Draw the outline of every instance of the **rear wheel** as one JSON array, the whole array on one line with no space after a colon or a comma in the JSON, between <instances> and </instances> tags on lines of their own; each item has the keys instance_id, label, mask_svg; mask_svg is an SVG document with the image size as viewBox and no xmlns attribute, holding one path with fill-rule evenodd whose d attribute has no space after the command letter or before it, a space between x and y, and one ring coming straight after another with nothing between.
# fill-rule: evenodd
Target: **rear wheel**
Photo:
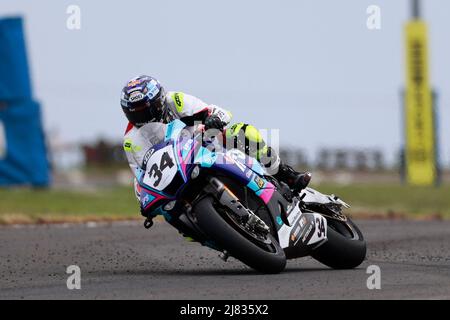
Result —
<instances>
[{"instance_id":1,"label":"rear wheel","mask_svg":"<svg viewBox=\"0 0 450 320\"><path fill-rule=\"evenodd\" d=\"M366 243L358 227L348 218L346 222L341 221L329 218L327 218L328 226L327 233L328 241L324 244L313 251L311 255L313 258L330 267L336 269L351 269L360 265L364 260L366 256Z\"/></svg>"},{"instance_id":2,"label":"rear wheel","mask_svg":"<svg viewBox=\"0 0 450 320\"><path fill-rule=\"evenodd\" d=\"M196 205L193 210L197 219L197 223L204 232L222 248L234 257L256 270L266 273L278 273L284 270L286 263L286 258L284 252L275 239L270 233L264 236L253 234L247 231L229 216L225 213L220 214L218 209L214 206L215 202L214 198L209 196L200 200Z\"/></svg>"}]
</instances>

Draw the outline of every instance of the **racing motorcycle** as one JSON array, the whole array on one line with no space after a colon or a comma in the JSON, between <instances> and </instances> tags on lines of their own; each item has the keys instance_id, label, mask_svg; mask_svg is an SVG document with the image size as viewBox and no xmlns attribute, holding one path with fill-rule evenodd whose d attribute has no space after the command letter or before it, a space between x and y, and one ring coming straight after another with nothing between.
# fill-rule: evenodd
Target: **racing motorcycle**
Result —
<instances>
[{"instance_id":1,"label":"racing motorcycle","mask_svg":"<svg viewBox=\"0 0 450 320\"><path fill-rule=\"evenodd\" d=\"M360 230L342 211L350 206L336 196L323 194L311 188L306 188L298 194L292 194L288 186L269 175L258 161L238 149L224 150L216 150L198 134L186 133L185 124L179 119L167 124L164 141L154 146L145 154L142 167L136 170L136 178L142 212L150 212L144 225L148 228L153 224L152 220L156 215L161 215L184 235L220 252L219 256L224 260L231 256L258 271L266 273L278 273L284 270L287 259L310 256L333 269L346 269L358 267L366 257L366 244Z\"/></svg>"}]
</instances>

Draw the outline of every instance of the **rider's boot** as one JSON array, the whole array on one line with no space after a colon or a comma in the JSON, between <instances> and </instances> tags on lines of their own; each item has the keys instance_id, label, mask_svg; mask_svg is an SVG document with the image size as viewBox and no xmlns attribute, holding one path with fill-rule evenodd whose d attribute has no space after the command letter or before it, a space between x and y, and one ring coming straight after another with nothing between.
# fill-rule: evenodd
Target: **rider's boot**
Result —
<instances>
[{"instance_id":1,"label":"rider's boot","mask_svg":"<svg viewBox=\"0 0 450 320\"><path fill-rule=\"evenodd\" d=\"M260 157L260 161L265 165L267 171L271 174L278 180L287 184L291 190L298 193L303 189L307 187L311 179L311 172L305 172L301 173L296 171L291 167L281 161L279 156L277 152L269 147L263 149Z\"/></svg>"},{"instance_id":2,"label":"rider's boot","mask_svg":"<svg viewBox=\"0 0 450 320\"><path fill-rule=\"evenodd\" d=\"M297 172L290 166L281 162L278 168L278 172L273 176L279 180L286 183L294 192L299 192L307 187L310 181L312 176L310 172Z\"/></svg>"}]
</instances>

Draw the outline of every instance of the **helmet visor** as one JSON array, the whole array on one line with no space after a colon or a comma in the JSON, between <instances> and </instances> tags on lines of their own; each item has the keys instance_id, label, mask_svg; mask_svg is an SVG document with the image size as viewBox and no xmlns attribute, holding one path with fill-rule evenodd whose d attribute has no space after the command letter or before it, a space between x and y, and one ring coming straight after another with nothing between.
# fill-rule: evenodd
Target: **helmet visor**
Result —
<instances>
[{"instance_id":1,"label":"helmet visor","mask_svg":"<svg viewBox=\"0 0 450 320\"><path fill-rule=\"evenodd\" d=\"M158 98L158 100L151 103L148 101L140 101L133 103L129 108L123 108L124 112L131 123L137 126L141 126L149 122L156 122L160 121L162 113L162 106Z\"/></svg>"}]
</instances>

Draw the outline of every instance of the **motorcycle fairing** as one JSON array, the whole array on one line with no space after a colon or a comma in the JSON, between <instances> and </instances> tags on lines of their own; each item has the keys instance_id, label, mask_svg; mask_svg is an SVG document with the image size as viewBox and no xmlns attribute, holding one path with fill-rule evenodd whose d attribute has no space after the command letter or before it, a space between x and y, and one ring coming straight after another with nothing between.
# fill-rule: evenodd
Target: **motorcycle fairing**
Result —
<instances>
[{"instance_id":1,"label":"motorcycle fairing","mask_svg":"<svg viewBox=\"0 0 450 320\"><path fill-rule=\"evenodd\" d=\"M349 208L350 206L338 197L334 195L327 195L323 194L320 192L311 188L308 187L303 190L302 191L300 195L302 198L304 202L309 203L330 204L334 204L342 206L345 208Z\"/></svg>"},{"instance_id":2,"label":"motorcycle fairing","mask_svg":"<svg viewBox=\"0 0 450 320\"><path fill-rule=\"evenodd\" d=\"M265 179L266 172L259 162L237 149L228 150L224 152L214 152L205 147L194 137L187 135L182 137L181 132L186 125L179 120L175 120L168 125L166 130L165 141L152 147L149 151L148 161L159 151L169 147L173 148L173 160L177 166L173 180L163 190L158 190L145 183L145 177L149 175L148 168L144 168L147 172L140 169L136 171L136 178L141 188L140 199L141 205L147 210L154 207L153 214L161 214L165 216L166 220L170 220L170 214L162 208L167 203L176 199L181 187L189 180L193 169L197 166L214 170L227 174L253 191L267 206L277 230L277 234L282 248L296 247L296 254L302 254L311 250L326 241L327 237L326 230L326 220L320 214L310 213L302 213L297 203L291 204L279 193L274 185ZM171 192L167 192L170 188Z\"/></svg>"}]
</instances>

